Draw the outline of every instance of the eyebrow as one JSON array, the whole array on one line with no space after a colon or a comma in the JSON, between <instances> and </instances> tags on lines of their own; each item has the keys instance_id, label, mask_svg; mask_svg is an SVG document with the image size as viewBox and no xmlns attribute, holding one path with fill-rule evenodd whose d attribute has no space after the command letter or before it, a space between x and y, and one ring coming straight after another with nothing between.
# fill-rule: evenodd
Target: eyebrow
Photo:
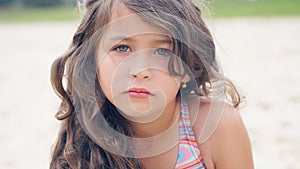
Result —
<instances>
[{"instance_id":1,"label":"eyebrow","mask_svg":"<svg viewBox=\"0 0 300 169\"><path fill-rule=\"evenodd\" d=\"M159 43L163 43L172 44L172 40L168 38L169 39L165 39L155 40L155 42Z\"/></svg>"},{"instance_id":2,"label":"eyebrow","mask_svg":"<svg viewBox=\"0 0 300 169\"><path fill-rule=\"evenodd\" d=\"M119 35L115 35L117 36L113 36L109 38L108 37L108 41L132 41L130 42L134 41L133 42L135 41L133 38L125 36ZM162 44L172 44L172 40L169 38L165 38L163 39L155 39L154 42Z\"/></svg>"}]
</instances>

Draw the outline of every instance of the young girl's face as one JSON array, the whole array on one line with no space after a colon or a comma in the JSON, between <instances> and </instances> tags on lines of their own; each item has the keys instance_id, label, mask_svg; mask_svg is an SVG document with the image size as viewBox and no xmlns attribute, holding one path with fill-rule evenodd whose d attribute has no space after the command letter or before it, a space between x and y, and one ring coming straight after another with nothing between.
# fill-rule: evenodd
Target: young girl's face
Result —
<instances>
[{"instance_id":1,"label":"young girl's face","mask_svg":"<svg viewBox=\"0 0 300 169\"><path fill-rule=\"evenodd\" d=\"M167 32L152 24L143 21L136 13L129 9L124 5L120 3L116 7L112 12L112 16L107 26L101 39L99 48L97 54L98 70L99 82L106 97L131 120L142 122L149 122L154 120L159 117L164 112L171 107L175 106L176 102L176 96L178 92L180 83L179 77L172 76L168 71L168 66L169 60L173 57L172 50L172 40Z\"/></svg>"}]
</instances>

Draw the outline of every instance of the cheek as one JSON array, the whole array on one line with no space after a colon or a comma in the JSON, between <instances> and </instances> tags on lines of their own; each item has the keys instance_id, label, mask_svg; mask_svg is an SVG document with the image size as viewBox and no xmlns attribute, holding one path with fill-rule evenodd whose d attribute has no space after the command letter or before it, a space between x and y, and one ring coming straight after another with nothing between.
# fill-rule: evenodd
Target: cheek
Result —
<instances>
[{"instance_id":1,"label":"cheek","mask_svg":"<svg viewBox=\"0 0 300 169\"><path fill-rule=\"evenodd\" d=\"M175 98L180 88L180 82L176 80L176 81L173 79L172 85L166 86L169 88L170 96L171 98Z\"/></svg>"},{"instance_id":2,"label":"cheek","mask_svg":"<svg viewBox=\"0 0 300 169\"><path fill-rule=\"evenodd\" d=\"M111 91L112 85L111 86L112 82L113 74L115 70L114 66L111 64L105 58L98 66L98 75L99 83L103 91L105 96L111 101L112 101L112 95Z\"/></svg>"},{"instance_id":3,"label":"cheek","mask_svg":"<svg viewBox=\"0 0 300 169\"><path fill-rule=\"evenodd\" d=\"M164 92L164 93L168 99L169 100L173 100L176 96L179 90L180 86L180 79L172 76L164 72L157 75L158 78L157 79L156 84L158 85L157 88L161 88Z\"/></svg>"}]
</instances>

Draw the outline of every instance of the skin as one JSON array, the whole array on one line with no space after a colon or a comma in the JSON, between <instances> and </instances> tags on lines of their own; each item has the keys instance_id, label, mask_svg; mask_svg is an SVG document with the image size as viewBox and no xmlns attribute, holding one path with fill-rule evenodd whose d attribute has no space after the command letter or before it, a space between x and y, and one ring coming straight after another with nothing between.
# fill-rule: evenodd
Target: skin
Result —
<instances>
[{"instance_id":1,"label":"skin","mask_svg":"<svg viewBox=\"0 0 300 169\"><path fill-rule=\"evenodd\" d=\"M147 137L159 134L167 129L171 123L175 121L179 111L176 95L179 89L181 78L171 76L167 71L167 64L170 57L172 46L170 38L165 31L143 21L137 16L131 16L135 13L127 8L123 5L119 4L118 10L113 10L110 24L101 41L98 53L98 62L99 67L98 71L100 84L106 97L117 107L122 110L126 117L132 120L133 131L137 137ZM152 95L147 98L136 98L128 97L127 91L133 87L144 88L151 92ZM126 15L130 18L122 20ZM129 25L138 25L133 28ZM123 29L117 29L121 27Z\"/></svg>"},{"instance_id":2,"label":"skin","mask_svg":"<svg viewBox=\"0 0 300 169\"><path fill-rule=\"evenodd\" d=\"M254 169L250 140L246 129L241 117L239 113L235 108L228 104L222 102L223 108L222 115L218 124L215 130L210 136L208 140L201 144L199 143L198 145L203 156L205 165L209 169ZM199 115L196 119L193 128L194 133L197 137L197 140L200 140L200 132L203 128L203 124L209 113L213 113L211 110L212 103L208 100L200 99L201 105L199 108Z\"/></svg>"},{"instance_id":3,"label":"skin","mask_svg":"<svg viewBox=\"0 0 300 169\"><path fill-rule=\"evenodd\" d=\"M114 25L114 21L136 13L129 9L121 3L118 3L112 11L112 16L109 23L113 23L106 31L101 41L98 53L98 58L99 66L98 73L100 84L106 97L117 107L124 111L126 117L131 118L131 124L135 137L149 137L154 136L168 129L170 126L178 121L179 113L179 102L176 96L179 89L180 82L186 82L190 78L182 78L174 77L167 73L165 65L168 60L163 56L166 51L171 51L172 47L167 32L141 20L137 17L133 17L125 22ZM203 157L205 165L209 169L250 169L254 168L250 143L246 129L238 112L230 105L223 103L223 112L218 124L209 137L204 143L198 144ZM156 156L150 157L140 158L141 162L148 168L174 168L176 163L178 151L178 145L173 148ZM201 104L196 110L190 107L190 112L198 112L198 116L191 115L195 122L193 128L195 136L200 136L205 121L211 112L210 109L212 105L211 101L200 98L196 100L195 104ZM130 98L125 92L132 87L141 87L145 88L155 95L148 98ZM146 64L152 63L151 57L155 56L162 57L159 62L160 66L154 68ZM111 35L117 35L126 32L126 36L114 41L110 41L107 39L115 39ZM143 122L137 122L136 119L142 119ZM121 107L125 105L131 105L127 107ZM133 29L131 25L136 25ZM150 121L144 121L150 118ZM120 26L123 30L119 30ZM161 109L154 108L158 107Z\"/></svg>"}]
</instances>

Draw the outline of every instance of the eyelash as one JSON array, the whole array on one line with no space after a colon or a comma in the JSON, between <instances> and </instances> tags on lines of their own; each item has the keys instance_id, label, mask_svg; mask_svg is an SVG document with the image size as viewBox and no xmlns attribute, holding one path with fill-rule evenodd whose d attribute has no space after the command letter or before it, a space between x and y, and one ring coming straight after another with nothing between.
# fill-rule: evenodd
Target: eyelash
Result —
<instances>
[{"instance_id":1,"label":"eyelash","mask_svg":"<svg viewBox=\"0 0 300 169\"><path fill-rule=\"evenodd\" d=\"M157 54L163 56L170 56L172 52L168 49L162 48L157 48L159 49L155 50L155 54ZM131 52L129 51L128 50L129 49L131 49L126 45L120 45L116 47L112 50L123 53L127 52ZM120 50L121 47L126 47L127 51L126 49L126 51ZM160 54L157 52L162 52L160 51L164 51L164 54Z\"/></svg>"},{"instance_id":2,"label":"eyelash","mask_svg":"<svg viewBox=\"0 0 300 169\"><path fill-rule=\"evenodd\" d=\"M160 48L155 51L156 54L159 50L162 51L167 52L163 54L157 54L159 55L170 56L172 52L170 50L162 48Z\"/></svg>"},{"instance_id":3,"label":"eyelash","mask_svg":"<svg viewBox=\"0 0 300 169\"><path fill-rule=\"evenodd\" d=\"M120 52L124 53L122 52L129 52L127 50L130 48L126 45L120 45L116 47L112 50L114 50ZM120 47L126 47L128 49L125 51L118 50L120 49Z\"/></svg>"}]
</instances>

